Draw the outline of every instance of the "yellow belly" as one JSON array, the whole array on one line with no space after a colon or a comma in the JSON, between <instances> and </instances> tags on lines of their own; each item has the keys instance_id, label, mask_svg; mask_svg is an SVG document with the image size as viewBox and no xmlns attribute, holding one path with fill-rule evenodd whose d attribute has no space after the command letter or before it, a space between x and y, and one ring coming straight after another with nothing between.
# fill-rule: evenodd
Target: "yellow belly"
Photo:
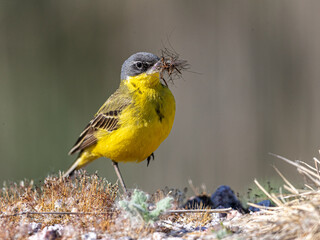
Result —
<instances>
[{"instance_id":1,"label":"yellow belly","mask_svg":"<svg viewBox=\"0 0 320 240\"><path fill-rule=\"evenodd\" d=\"M139 162L144 160L154 152L170 133L174 121L175 111L175 100L170 90L166 87L159 85L159 89L144 89L142 93L137 92L133 98L134 100L133 105L128 107L122 111L119 122L120 123L120 127L112 132L108 132L103 130L98 131L95 136L98 140L97 144L88 149L90 151L90 155L94 155L97 157L106 157L117 162L122 162L135 161Z\"/></svg>"}]
</instances>

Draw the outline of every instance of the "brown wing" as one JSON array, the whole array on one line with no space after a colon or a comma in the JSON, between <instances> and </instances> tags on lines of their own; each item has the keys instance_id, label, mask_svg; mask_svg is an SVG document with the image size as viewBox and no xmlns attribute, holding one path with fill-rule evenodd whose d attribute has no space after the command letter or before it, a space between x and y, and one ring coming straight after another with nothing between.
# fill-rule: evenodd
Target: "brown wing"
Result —
<instances>
[{"instance_id":1,"label":"brown wing","mask_svg":"<svg viewBox=\"0 0 320 240\"><path fill-rule=\"evenodd\" d=\"M94 136L94 132L99 129L104 129L110 132L117 129L118 127L118 122L117 111L113 111L103 114L99 114L92 120L90 122L85 129L80 135L77 141L74 146L70 151L69 153L70 155L76 152L82 151L84 149L96 143L97 141L96 137Z\"/></svg>"},{"instance_id":2,"label":"brown wing","mask_svg":"<svg viewBox=\"0 0 320 240\"><path fill-rule=\"evenodd\" d=\"M119 126L119 116L122 110L127 107L131 103L130 99L125 97L128 95L120 93L124 90L120 88L110 97L100 109L94 119L91 120L85 129L80 135L77 141L72 149L70 150L69 155L70 155L76 152L81 152L86 148L95 144L97 140L94 134L98 129L103 129L109 132L116 130Z\"/></svg>"}]
</instances>

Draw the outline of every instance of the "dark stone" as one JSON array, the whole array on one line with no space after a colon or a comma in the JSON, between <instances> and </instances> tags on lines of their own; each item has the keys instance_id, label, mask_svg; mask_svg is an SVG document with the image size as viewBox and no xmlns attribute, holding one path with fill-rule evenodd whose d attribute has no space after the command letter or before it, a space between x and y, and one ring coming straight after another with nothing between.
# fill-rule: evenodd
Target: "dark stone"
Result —
<instances>
[{"instance_id":1,"label":"dark stone","mask_svg":"<svg viewBox=\"0 0 320 240\"><path fill-rule=\"evenodd\" d=\"M212 208L212 203L210 197L206 195L201 195L193 197L192 197L187 201L183 207L183 208L188 209L198 209L209 208L207 207Z\"/></svg>"},{"instance_id":2,"label":"dark stone","mask_svg":"<svg viewBox=\"0 0 320 240\"><path fill-rule=\"evenodd\" d=\"M198 231L206 231L209 229L206 227L197 227L193 230Z\"/></svg>"},{"instance_id":3,"label":"dark stone","mask_svg":"<svg viewBox=\"0 0 320 240\"><path fill-rule=\"evenodd\" d=\"M212 194L211 199L212 204L212 208L216 209L219 208L227 208L231 207L231 208L239 211L244 213L245 211L241 203L237 198L233 191L229 186L223 185L219 187L218 187L216 191Z\"/></svg>"}]
</instances>

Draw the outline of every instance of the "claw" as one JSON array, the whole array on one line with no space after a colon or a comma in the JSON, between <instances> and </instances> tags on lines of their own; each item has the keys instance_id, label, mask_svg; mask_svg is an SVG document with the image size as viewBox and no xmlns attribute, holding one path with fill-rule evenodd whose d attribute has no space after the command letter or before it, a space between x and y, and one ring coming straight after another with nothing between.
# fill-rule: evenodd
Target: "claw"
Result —
<instances>
[{"instance_id":1,"label":"claw","mask_svg":"<svg viewBox=\"0 0 320 240\"><path fill-rule=\"evenodd\" d=\"M154 159L154 153L152 153L149 157L148 155L147 162L147 167L148 167L151 159L151 157L153 161Z\"/></svg>"}]
</instances>

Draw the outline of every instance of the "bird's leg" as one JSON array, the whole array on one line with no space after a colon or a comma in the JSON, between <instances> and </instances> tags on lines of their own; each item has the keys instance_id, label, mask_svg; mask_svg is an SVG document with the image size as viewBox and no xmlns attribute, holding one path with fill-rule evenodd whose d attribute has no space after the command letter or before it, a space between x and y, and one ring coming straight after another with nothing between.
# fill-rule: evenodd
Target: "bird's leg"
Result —
<instances>
[{"instance_id":1,"label":"bird's leg","mask_svg":"<svg viewBox=\"0 0 320 240\"><path fill-rule=\"evenodd\" d=\"M148 167L151 159L151 157L153 161L154 159L154 153L152 153L149 157L148 155L147 162L147 167Z\"/></svg>"},{"instance_id":2,"label":"bird's leg","mask_svg":"<svg viewBox=\"0 0 320 240\"><path fill-rule=\"evenodd\" d=\"M114 168L119 180L125 194L126 192L127 194L127 190L121 174L120 170L118 166L118 163L114 161L112 161L112 165L113 163Z\"/></svg>"}]
</instances>

